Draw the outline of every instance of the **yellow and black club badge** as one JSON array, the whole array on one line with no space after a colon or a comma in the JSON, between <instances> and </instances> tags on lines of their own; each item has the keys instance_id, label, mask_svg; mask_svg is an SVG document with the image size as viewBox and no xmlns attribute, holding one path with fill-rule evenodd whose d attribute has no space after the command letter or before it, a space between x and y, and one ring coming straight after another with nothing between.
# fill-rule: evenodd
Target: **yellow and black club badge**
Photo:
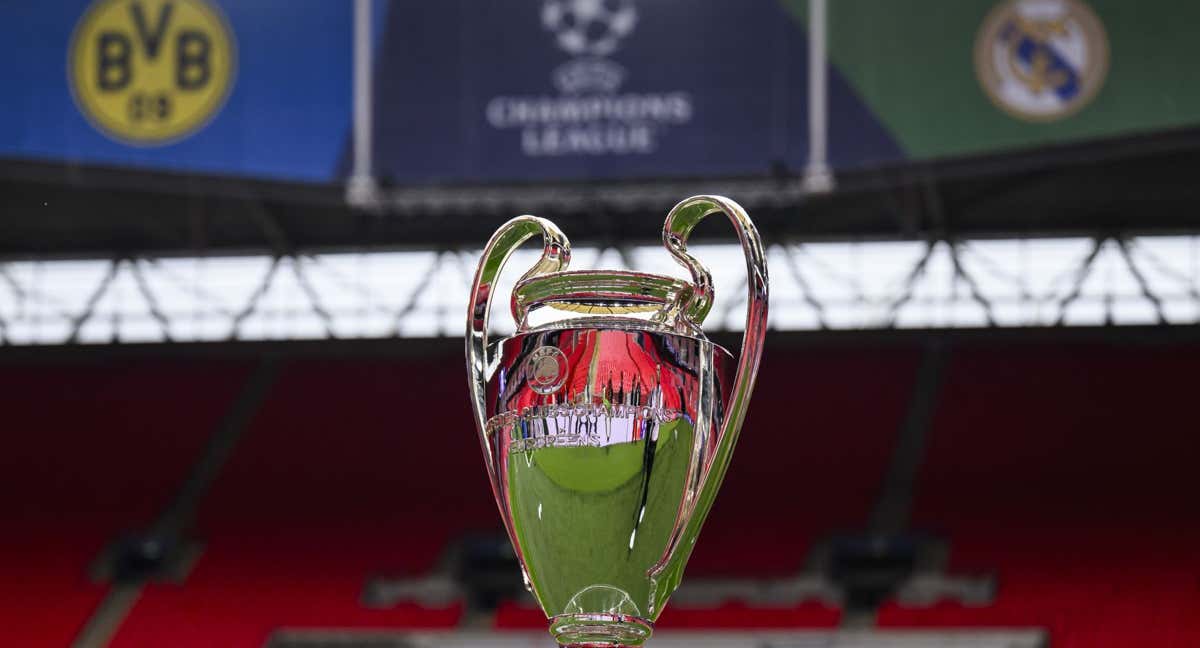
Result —
<instances>
[{"instance_id":1,"label":"yellow and black club badge","mask_svg":"<svg viewBox=\"0 0 1200 648\"><path fill-rule=\"evenodd\" d=\"M72 36L68 58L68 82L79 109L95 127L119 142L136 146L153 146L173 143L199 130L220 111L233 85L236 67L236 46L232 30L218 8L206 0L96 0L80 19Z\"/></svg>"}]
</instances>

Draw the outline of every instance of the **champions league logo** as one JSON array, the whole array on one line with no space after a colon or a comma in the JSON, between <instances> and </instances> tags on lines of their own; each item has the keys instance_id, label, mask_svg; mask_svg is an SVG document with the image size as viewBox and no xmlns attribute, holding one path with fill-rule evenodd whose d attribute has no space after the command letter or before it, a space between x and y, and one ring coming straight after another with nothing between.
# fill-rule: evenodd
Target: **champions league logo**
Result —
<instances>
[{"instance_id":1,"label":"champions league logo","mask_svg":"<svg viewBox=\"0 0 1200 648\"><path fill-rule=\"evenodd\" d=\"M1079 0L1010 0L992 10L983 23L976 41L975 60L977 75L984 90L996 106L1013 116L1028 121L1052 121L1072 115L1090 102L1104 83L1108 62L1108 45L1103 25L1089 7Z\"/></svg>"},{"instance_id":2,"label":"champions league logo","mask_svg":"<svg viewBox=\"0 0 1200 648\"><path fill-rule=\"evenodd\" d=\"M634 0L544 0L540 14L541 27L550 35L558 48L573 58L551 70L550 78L559 95L517 96L498 96L491 99L485 109L485 118L494 129L519 130L522 153L531 157L582 155L586 156L648 154L657 150L659 139L670 126L688 123L692 116L692 100L688 93L678 91L641 93L619 92L629 75L625 68L610 58L635 31L640 16Z\"/></svg>"},{"instance_id":3,"label":"champions league logo","mask_svg":"<svg viewBox=\"0 0 1200 648\"><path fill-rule=\"evenodd\" d=\"M579 57L564 64L554 71L553 78L557 87L564 93L575 94L586 91L615 92L625 79L626 73L621 66L603 57L612 54L618 47L622 39L631 34L637 22L638 14L632 0L553 0L545 0L541 16L543 27L554 36L559 47L567 53Z\"/></svg>"},{"instance_id":4,"label":"champions league logo","mask_svg":"<svg viewBox=\"0 0 1200 648\"><path fill-rule=\"evenodd\" d=\"M616 50L621 39L629 35L636 25L638 14L632 0L605 1L601 0L548 0L544 3L541 16L543 26L555 35L559 46L572 55L608 56Z\"/></svg>"}]
</instances>

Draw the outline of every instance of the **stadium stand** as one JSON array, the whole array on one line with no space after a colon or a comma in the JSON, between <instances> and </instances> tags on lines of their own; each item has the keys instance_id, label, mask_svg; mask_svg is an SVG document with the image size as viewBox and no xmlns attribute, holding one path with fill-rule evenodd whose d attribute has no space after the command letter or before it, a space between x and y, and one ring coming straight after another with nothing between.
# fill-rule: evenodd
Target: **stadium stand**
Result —
<instances>
[{"instance_id":1,"label":"stadium stand","mask_svg":"<svg viewBox=\"0 0 1200 648\"><path fill-rule=\"evenodd\" d=\"M374 571L421 572L432 568L442 548L457 534L478 528L493 529L499 524L473 438L469 411L462 403L465 384L457 360L437 355L403 360L299 360L282 368L277 382L200 511L197 531L207 547L186 585L150 585L112 643L114 647L151 645L261 647L275 628L454 627L462 611L459 602L432 609L405 603L386 609L371 609L359 603L363 584Z\"/></svg>"},{"instance_id":2,"label":"stadium stand","mask_svg":"<svg viewBox=\"0 0 1200 648\"><path fill-rule=\"evenodd\" d=\"M360 601L363 584L372 573L419 574L433 569L441 551L464 531L495 530L498 525L465 409L460 406L462 376L443 369L458 358L435 356L382 361L297 360L286 367L201 510L197 531L206 548L186 584L150 584L118 633L114 647L153 645L169 639L173 645L261 646L274 628L449 628L460 622L462 602L434 608L407 601L385 609L372 609ZM733 471L693 563L696 574L756 575L800 571L813 541L828 529L858 527L873 501L893 433L907 397L916 356L904 351L873 353L782 349L765 360L758 409L738 452L751 456ZM743 602L730 601L713 608L679 609L663 619L663 627L835 627L839 610L817 603L753 610ZM794 450L795 430L765 423L785 419L793 411L805 411L815 431L840 427L846 434L811 436L822 446L807 453ZM522 602L506 602L497 611L494 628L543 628L545 617ZM180 639L178 628L203 615L205 628ZM785 378L796 365L808 367L801 382ZM860 407L861 394L870 394L872 407ZM397 430L401 411L410 429Z\"/></svg>"},{"instance_id":3,"label":"stadium stand","mask_svg":"<svg viewBox=\"0 0 1200 648\"><path fill-rule=\"evenodd\" d=\"M1200 533L1190 475L1198 444L1194 429L1178 425L1194 407L1192 380L1200 349L1187 345L971 343L950 347L919 474L910 527L949 543L948 573L995 573L999 585L994 603L974 606L946 599L924 606L893 598L878 611L877 626L884 629L1046 628L1053 646L1200 645ZM373 576L420 576L440 569L446 550L468 534L497 534L499 525L462 399L463 381L450 345L367 358L296 356L280 361L274 380L197 512L189 535L204 547L186 579L150 578L110 645L122 648L149 646L260 648L278 630L543 629L543 615L526 600L505 600L477 626L466 600L399 600L380 605L364 599L364 586ZM67 646L107 591L89 578L106 546L160 518L249 380L251 361L183 358L144 360L114 353L74 355L69 361L10 361L0 368L0 398L15 434L3 459L3 502L18 532L4 534L0 568L8 575L0 616L16 646ZM735 462L689 567L689 579L780 578L812 570L811 556L831 535L861 533L873 513L914 389L921 358L917 345L795 344L783 337L765 356L755 400ZM833 629L845 624L845 611L833 601L811 600L773 604L734 599L673 606L660 619L661 629ZM61 451L67 434L75 451Z\"/></svg>"},{"instance_id":4,"label":"stadium stand","mask_svg":"<svg viewBox=\"0 0 1200 648\"><path fill-rule=\"evenodd\" d=\"M728 474L688 567L689 576L727 575L772 577L799 572L815 542L832 532L861 529L878 495L882 479L911 391L920 356L911 349L768 348L763 358L755 395L737 450L738 461Z\"/></svg>"},{"instance_id":5,"label":"stadium stand","mask_svg":"<svg viewBox=\"0 0 1200 648\"><path fill-rule=\"evenodd\" d=\"M168 502L245 377L244 364L188 360L137 360L124 355L52 361L7 361L0 368L0 409L5 415L6 443L0 458L0 506L4 510L5 532L0 535L0 599L0 627L4 628L3 644L30 648L67 646L108 589L89 578L89 567L113 538L148 527Z\"/></svg>"},{"instance_id":6,"label":"stadium stand","mask_svg":"<svg viewBox=\"0 0 1200 648\"><path fill-rule=\"evenodd\" d=\"M881 627L1047 627L1054 648L1145 645L1200 646L1200 528L1193 476L1198 446L1195 426L1177 423L1195 419L1195 369L1200 361L1200 348L1139 345L1023 345L963 347L955 351L940 400L915 503L914 525L937 531L951 542L951 570L995 570L1000 584L995 604L975 608L944 601L923 609L891 601L878 614Z\"/></svg>"}]
</instances>

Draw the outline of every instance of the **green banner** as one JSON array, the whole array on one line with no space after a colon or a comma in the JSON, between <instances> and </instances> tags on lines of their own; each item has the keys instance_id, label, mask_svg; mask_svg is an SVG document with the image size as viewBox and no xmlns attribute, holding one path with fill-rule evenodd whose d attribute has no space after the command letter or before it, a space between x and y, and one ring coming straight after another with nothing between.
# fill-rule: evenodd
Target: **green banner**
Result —
<instances>
[{"instance_id":1,"label":"green banner","mask_svg":"<svg viewBox=\"0 0 1200 648\"><path fill-rule=\"evenodd\" d=\"M828 8L828 55L833 68L857 94L909 158L919 160L977 154L1172 129L1200 123L1200 41L1195 32L1200 20L1200 3L1171 0L913 0L883 3L877 0L830 0ZM807 22L807 0L783 0L796 19Z\"/></svg>"}]
</instances>

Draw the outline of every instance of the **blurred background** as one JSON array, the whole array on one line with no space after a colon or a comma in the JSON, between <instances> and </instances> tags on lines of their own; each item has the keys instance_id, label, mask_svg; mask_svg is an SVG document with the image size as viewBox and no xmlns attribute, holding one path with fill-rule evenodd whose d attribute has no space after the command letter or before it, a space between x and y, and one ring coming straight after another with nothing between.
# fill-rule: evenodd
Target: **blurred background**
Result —
<instances>
[{"instance_id":1,"label":"blurred background","mask_svg":"<svg viewBox=\"0 0 1200 648\"><path fill-rule=\"evenodd\" d=\"M1200 4L1178 0L446 0L13 0L0 4L0 644L25 647L463 648L549 646L544 617L524 592L486 480L468 402L462 343L468 289L483 242L506 219L525 212L553 219L575 243L574 268L624 268L686 276L659 245L662 218L677 200L698 193L726 194L746 207L767 241L773 302L761 374L737 455L678 593L662 617L653 645L1003 648L1200 645L1200 505L1197 496L1200 281ZM708 335L736 350L744 320L744 261L724 221L699 228L697 254L715 272L717 296ZM522 250L498 293L502 299L538 251ZM497 311L497 333L514 327Z\"/></svg>"}]
</instances>

